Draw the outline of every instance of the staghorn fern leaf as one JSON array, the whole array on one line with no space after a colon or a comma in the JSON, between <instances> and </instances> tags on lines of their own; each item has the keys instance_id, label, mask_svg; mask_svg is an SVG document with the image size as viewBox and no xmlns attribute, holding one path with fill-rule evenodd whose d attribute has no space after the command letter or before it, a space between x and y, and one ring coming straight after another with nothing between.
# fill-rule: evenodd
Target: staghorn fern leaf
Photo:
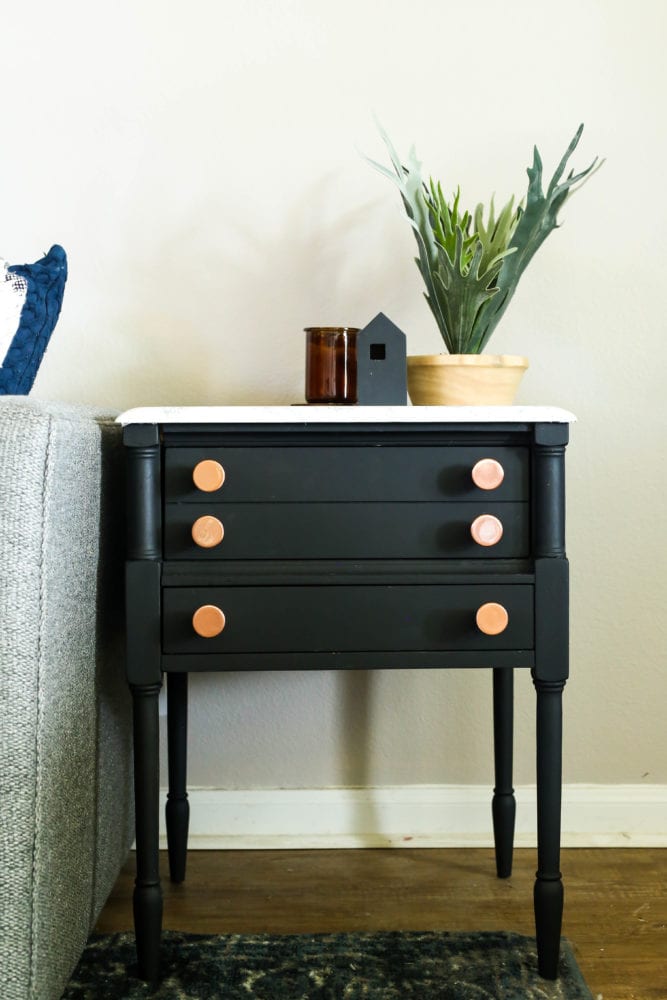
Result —
<instances>
[{"instance_id":1,"label":"staghorn fern leaf","mask_svg":"<svg viewBox=\"0 0 667 1000\"><path fill-rule=\"evenodd\" d=\"M547 237L558 225L558 213L566 201L602 164L596 158L589 167L577 174L572 171L561 181L569 159L576 148L583 130L580 126L555 171L545 195L542 189L542 162L538 149L534 148L533 163L527 170L529 181L525 204L514 205L514 198L509 199L496 220L493 197L490 202L488 221L484 223L484 208L480 203L472 214L460 211L460 188L456 191L451 205L445 197L440 184L431 178L428 186L422 181L420 165L413 146L404 166L386 133L378 123L380 133L389 153L394 172L371 160L367 160L398 187L419 248L419 256L416 261L426 287L426 297L447 348L452 353L478 353L482 351L503 315L529 262Z\"/></svg>"},{"instance_id":2,"label":"staghorn fern leaf","mask_svg":"<svg viewBox=\"0 0 667 1000\"><path fill-rule=\"evenodd\" d=\"M475 209L474 218L474 228L484 248L484 254L480 270L482 274L498 256L509 253L511 240L520 218L521 208L514 209L514 200L512 196L503 208L497 220L495 218L494 200L492 196L490 203L488 222L485 226L483 219L483 205L479 204Z\"/></svg>"},{"instance_id":3,"label":"staghorn fern leaf","mask_svg":"<svg viewBox=\"0 0 667 1000\"><path fill-rule=\"evenodd\" d=\"M457 227L454 261L441 247L439 265L435 275L435 289L439 299L438 310L445 318L447 332L446 345L450 353L469 353L468 346L470 327L470 317L475 317L484 305L497 294L497 289L491 287L501 267L502 257L487 268L484 274L480 274L484 251L481 241L477 240L472 258L464 271L463 260L465 241L461 228Z\"/></svg>"},{"instance_id":4,"label":"staghorn fern leaf","mask_svg":"<svg viewBox=\"0 0 667 1000\"><path fill-rule=\"evenodd\" d=\"M575 175L571 171L564 183L559 182L569 158L577 146L584 127L580 125L553 175L545 196L542 189L542 162L538 149L534 147L533 165L527 168L529 181L525 207L522 212L510 245L517 252L504 260L498 279L498 286L501 294L478 314L474 336L475 342L480 344L478 351L482 350L497 326L505 311L528 264L549 234L558 226L558 213L578 183L580 187L601 165L596 157L588 168Z\"/></svg>"},{"instance_id":5,"label":"staghorn fern leaf","mask_svg":"<svg viewBox=\"0 0 667 1000\"><path fill-rule=\"evenodd\" d=\"M447 343L446 325L444 317L439 310L439 301L436 290L435 279L438 263L438 250L431 224L431 213L425 194L425 186L421 176L421 165L412 146L408 158L408 167L403 165L387 134L378 122L378 129L388 151L394 170L394 175L386 168L372 160L366 158L369 163L390 179L398 187L407 216L413 229L419 252L417 264L427 289L426 296L443 337Z\"/></svg>"},{"instance_id":6,"label":"staghorn fern leaf","mask_svg":"<svg viewBox=\"0 0 667 1000\"><path fill-rule=\"evenodd\" d=\"M430 178L429 187L426 193L427 201L431 210L431 224L437 245L444 248L453 263L456 255L457 237L457 229L461 231L463 238L463 244L459 263L462 273L467 272L473 258L477 241L477 234L468 236L471 218L467 211L460 218L458 211L461 190L457 190L451 209L443 194L441 185Z\"/></svg>"}]
</instances>

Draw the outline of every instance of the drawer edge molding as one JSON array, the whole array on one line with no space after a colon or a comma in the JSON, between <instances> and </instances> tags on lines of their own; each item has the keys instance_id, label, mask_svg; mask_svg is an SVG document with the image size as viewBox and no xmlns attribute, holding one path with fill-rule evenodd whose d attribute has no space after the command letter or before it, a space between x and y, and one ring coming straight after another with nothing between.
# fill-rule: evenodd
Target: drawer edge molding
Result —
<instances>
[{"instance_id":1,"label":"drawer edge molding","mask_svg":"<svg viewBox=\"0 0 667 1000\"><path fill-rule=\"evenodd\" d=\"M304 653L258 653L162 654L161 660L162 670L166 672L184 672L291 671L378 669L396 670L405 669L487 669L495 668L512 669L533 669L535 665L535 655L533 649L500 650L488 655L470 651L404 651L398 654L363 651Z\"/></svg>"},{"instance_id":2,"label":"drawer edge molding","mask_svg":"<svg viewBox=\"0 0 667 1000\"><path fill-rule=\"evenodd\" d=\"M350 560L343 562L332 560L253 560L218 562L191 561L165 562L162 566L162 587L230 586L335 585L387 583L393 585L450 584L530 585L535 582L534 568L531 560L386 560Z\"/></svg>"}]
</instances>

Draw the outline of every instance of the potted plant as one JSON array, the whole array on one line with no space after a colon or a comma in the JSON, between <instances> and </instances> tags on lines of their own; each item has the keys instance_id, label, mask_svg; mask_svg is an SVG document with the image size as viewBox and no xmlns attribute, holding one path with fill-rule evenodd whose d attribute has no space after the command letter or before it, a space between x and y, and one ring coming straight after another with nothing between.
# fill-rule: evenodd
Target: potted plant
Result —
<instances>
[{"instance_id":1,"label":"potted plant","mask_svg":"<svg viewBox=\"0 0 667 1000\"><path fill-rule=\"evenodd\" d=\"M482 353L506 309L530 260L557 224L558 212L572 193L601 165L596 158L587 169L562 179L568 161L579 141L584 125L579 126L544 193L542 187L542 161L536 146L532 166L527 169L529 181L525 201L515 206L513 196L496 217L492 198L486 216L482 203L471 213L461 207L460 188L449 201L437 180L424 181L413 146L404 165L383 129L379 129L392 161L393 171L371 160L372 165L397 185L420 251L416 262L426 286L425 296L449 353L408 357L408 391L414 404L459 405L510 404L529 361L522 357Z\"/></svg>"}]
</instances>

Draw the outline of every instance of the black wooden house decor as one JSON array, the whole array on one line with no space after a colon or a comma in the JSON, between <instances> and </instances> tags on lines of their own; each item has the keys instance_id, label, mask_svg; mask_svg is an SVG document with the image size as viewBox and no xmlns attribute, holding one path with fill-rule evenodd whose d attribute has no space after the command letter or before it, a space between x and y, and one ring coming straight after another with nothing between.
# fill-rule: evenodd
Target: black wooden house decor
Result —
<instances>
[{"instance_id":1,"label":"black wooden house decor","mask_svg":"<svg viewBox=\"0 0 667 1000\"><path fill-rule=\"evenodd\" d=\"M406 359L406 335L381 312L369 324L357 333L357 402L361 405L407 405Z\"/></svg>"}]
</instances>

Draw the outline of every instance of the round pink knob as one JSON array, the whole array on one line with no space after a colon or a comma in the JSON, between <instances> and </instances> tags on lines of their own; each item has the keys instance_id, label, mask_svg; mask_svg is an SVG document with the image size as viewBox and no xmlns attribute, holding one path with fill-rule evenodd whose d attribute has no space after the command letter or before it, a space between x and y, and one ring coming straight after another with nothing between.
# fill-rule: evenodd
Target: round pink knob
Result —
<instances>
[{"instance_id":1,"label":"round pink knob","mask_svg":"<svg viewBox=\"0 0 667 1000\"><path fill-rule=\"evenodd\" d=\"M192 526L191 532L193 540L197 545L203 548L212 548L220 544L224 536L224 527L221 521L217 518L211 515L203 515L195 520Z\"/></svg>"},{"instance_id":2,"label":"round pink knob","mask_svg":"<svg viewBox=\"0 0 667 1000\"><path fill-rule=\"evenodd\" d=\"M223 611L216 606L212 605L203 605L194 612L192 619L192 625L195 632L202 637L207 638L212 638L218 635L224 630L226 623L226 618Z\"/></svg>"},{"instance_id":3,"label":"round pink knob","mask_svg":"<svg viewBox=\"0 0 667 1000\"><path fill-rule=\"evenodd\" d=\"M509 621L508 611L501 604L490 602L481 606L476 613L476 624L480 631L488 635L497 635L502 633L507 628Z\"/></svg>"},{"instance_id":4,"label":"round pink knob","mask_svg":"<svg viewBox=\"0 0 667 1000\"><path fill-rule=\"evenodd\" d=\"M473 482L478 488L486 490L493 490L500 486L504 478L504 470L502 466L498 461L489 458L485 458L478 461L474 466L471 473Z\"/></svg>"},{"instance_id":5,"label":"round pink knob","mask_svg":"<svg viewBox=\"0 0 667 1000\"><path fill-rule=\"evenodd\" d=\"M221 488L225 480L225 471L221 464L214 460L210 459L206 459L197 463L193 470L192 476L195 486L200 490L206 492L214 492Z\"/></svg>"},{"instance_id":6,"label":"round pink knob","mask_svg":"<svg viewBox=\"0 0 667 1000\"><path fill-rule=\"evenodd\" d=\"M487 514L481 514L472 523L470 529L473 540L478 544L482 546L489 547L498 543L501 539L503 535L503 527L501 521L493 515Z\"/></svg>"}]
</instances>

